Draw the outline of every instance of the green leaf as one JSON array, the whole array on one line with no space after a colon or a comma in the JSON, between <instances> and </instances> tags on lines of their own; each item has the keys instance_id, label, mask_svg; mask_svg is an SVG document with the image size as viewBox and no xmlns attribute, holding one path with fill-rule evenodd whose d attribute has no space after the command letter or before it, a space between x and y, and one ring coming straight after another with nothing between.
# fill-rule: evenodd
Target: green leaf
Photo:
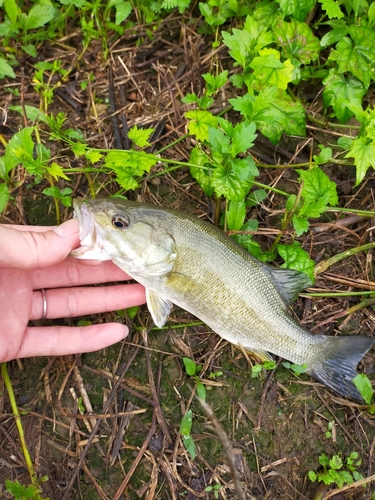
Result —
<instances>
[{"instance_id":1,"label":"green leaf","mask_svg":"<svg viewBox=\"0 0 375 500\"><path fill-rule=\"evenodd\" d=\"M10 65L4 58L0 57L0 78L8 77L15 78L16 76L11 66Z\"/></svg>"},{"instance_id":2,"label":"green leaf","mask_svg":"<svg viewBox=\"0 0 375 500\"><path fill-rule=\"evenodd\" d=\"M200 380L198 380L197 382L196 391L197 389L197 394L198 398L203 399L201 400L206 401L206 390L204 386Z\"/></svg>"},{"instance_id":3,"label":"green leaf","mask_svg":"<svg viewBox=\"0 0 375 500\"><path fill-rule=\"evenodd\" d=\"M218 90L226 84L228 80L228 70L225 70L220 73L216 76L209 73L201 75L206 82L206 95L210 96L212 95Z\"/></svg>"},{"instance_id":4,"label":"green leaf","mask_svg":"<svg viewBox=\"0 0 375 500\"><path fill-rule=\"evenodd\" d=\"M203 110L196 110L194 111L190 111L185 113L186 118L193 120L188 123L188 128L189 134L194 135L202 142L208 140L208 133L209 127L217 127L217 118L207 111Z\"/></svg>"},{"instance_id":5,"label":"green leaf","mask_svg":"<svg viewBox=\"0 0 375 500\"><path fill-rule=\"evenodd\" d=\"M371 383L368 377L364 374L359 374L353 378L353 382L356 387L362 396L368 406L370 406L372 402L373 392L372 384Z\"/></svg>"},{"instance_id":6,"label":"green leaf","mask_svg":"<svg viewBox=\"0 0 375 500\"><path fill-rule=\"evenodd\" d=\"M71 149L75 156L78 157L86 155L87 149L87 145L79 142L78 142L71 144Z\"/></svg>"},{"instance_id":7,"label":"green leaf","mask_svg":"<svg viewBox=\"0 0 375 500\"><path fill-rule=\"evenodd\" d=\"M94 149L90 150L88 150L85 154L86 158L92 163L96 163L100 161L103 157L103 154L100 152Z\"/></svg>"},{"instance_id":8,"label":"green leaf","mask_svg":"<svg viewBox=\"0 0 375 500\"><path fill-rule=\"evenodd\" d=\"M304 108L299 101L295 102L287 95L285 91L273 86L260 91L256 97L249 94L229 100L233 107L250 121L254 121L263 134L270 139L274 145L280 140L283 131L291 135L299 135L304 136L306 131L306 121Z\"/></svg>"},{"instance_id":9,"label":"green leaf","mask_svg":"<svg viewBox=\"0 0 375 500\"><path fill-rule=\"evenodd\" d=\"M50 175L56 180L60 179L58 178L62 178L68 180L69 180L69 177L65 175L61 166L55 162L53 162L50 167L47 167L47 170L49 174Z\"/></svg>"},{"instance_id":10,"label":"green leaf","mask_svg":"<svg viewBox=\"0 0 375 500\"><path fill-rule=\"evenodd\" d=\"M122 1L122 2L116 4L115 7L116 14L115 19L115 23L116 25L120 25L130 14L132 10L132 6L131 2L126 1Z\"/></svg>"},{"instance_id":11,"label":"green leaf","mask_svg":"<svg viewBox=\"0 0 375 500\"><path fill-rule=\"evenodd\" d=\"M254 69L254 73L252 77L252 86L257 89L263 88L266 86L275 86L281 89L285 90L290 82L293 80L293 75L294 67L289 59L288 59L283 62L280 61L280 54L276 49L264 48L258 53L261 54L253 59L249 66Z\"/></svg>"},{"instance_id":12,"label":"green leaf","mask_svg":"<svg viewBox=\"0 0 375 500\"><path fill-rule=\"evenodd\" d=\"M375 63L375 32L368 27L360 26L350 26L349 33L352 39L345 37L336 44L336 50L332 51L328 59L337 61L339 73L350 72L362 82L367 90L369 86L371 79L375 79L374 73L372 69Z\"/></svg>"},{"instance_id":13,"label":"green leaf","mask_svg":"<svg viewBox=\"0 0 375 500\"><path fill-rule=\"evenodd\" d=\"M61 193L57 186L51 186L47 188L45 188L42 192L43 194L59 199L61 198Z\"/></svg>"},{"instance_id":14,"label":"green leaf","mask_svg":"<svg viewBox=\"0 0 375 500\"><path fill-rule=\"evenodd\" d=\"M370 166L375 167L375 145L374 141L370 141L365 137L360 137L353 140L350 150L344 158L353 158L356 169L356 182L355 186L358 186L364 178L367 171Z\"/></svg>"},{"instance_id":15,"label":"green leaf","mask_svg":"<svg viewBox=\"0 0 375 500\"><path fill-rule=\"evenodd\" d=\"M366 89L361 81L351 75L346 76L338 73L336 68L332 68L329 72L329 75L322 82L325 87L323 93L323 99L324 107L332 106L334 113L341 123L345 123L352 117L354 113L347 105L348 100L352 106L357 106L358 108L362 108L362 99L366 92Z\"/></svg>"},{"instance_id":16,"label":"green leaf","mask_svg":"<svg viewBox=\"0 0 375 500\"><path fill-rule=\"evenodd\" d=\"M237 124L234 128L232 137L231 155L233 159L237 154L246 152L250 148L254 145L254 142L257 136L255 133L256 125L254 123L247 124L243 122Z\"/></svg>"},{"instance_id":17,"label":"green leaf","mask_svg":"<svg viewBox=\"0 0 375 500\"><path fill-rule=\"evenodd\" d=\"M315 482L316 481L318 476L317 475L315 472L310 470L309 472L308 470L308 478L309 478L311 482Z\"/></svg>"},{"instance_id":18,"label":"green leaf","mask_svg":"<svg viewBox=\"0 0 375 500\"><path fill-rule=\"evenodd\" d=\"M304 21L308 13L314 8L315 4L315 0L277 0L285 17L290 15L299 21Z\"/></svg>"},{"instance_id":19,"label":"green leaf","mask_svg":"<svg viewBox=\"0 0 375 500\"><path fill-rule=\"evenodd\" d=\"M3 3L5 11L11 21L14 26L18 17L19 9L15 0L4 0L4 3Z\"/></svg>"},{"instance_id":20,"label":"green leaf","mask_svg":"<svg viewBox=\"0 0 375 500\"><path fill-rule=\"evenodd\" d=\"M187 411L181 422L180 427L180 433L184 436L189 436L191 431L192 425L192 420L193 416L192 414L192 410L188 410L190 411Z\"/></svg>"},{"instance_id":21,"label":"green leaf","mask_svg":"<svg viewBox=\"0 0 375 500\"><path fill-rule=\"evenodd\" d=\"M154 131L154 129L144 129L138 128L136 125L129 130L128 135L129 139L133 141L137 146L142 148L151 145L148 141L149 138Z\"/></svg>"},{"instance_id":22,"label":"green leaf","mask_svg":"<svg viewBox=\"0 0 375 500\"><path fill-rule=\"evenodd\" d=\"M25 30L29 30L39 28L43 26L53 19L59 15L59 11L51 5L47 4L35 4L30 10L27 16L25 24Z\"/></svg>"},{"instance_id":23,"label":"green leaf","mask_svg":"<svg viewBox=\"0 0 375 500\"><path fill-rule=\"evenodd\" d=\"M323 11L326 11L327 15L330 19L335 18L340 19L344 17L344 13L341 11L339 3L338 3L334 0L317 0L321 3Z\"/></svg>"},{"instance_id":24,"label":"green leaf","mask_svg":"<svg viewBox=\"0 0 375 500\"><path fill-rule=\"evenodd\" d=\"M185 447L189 453L191 457L192 460L194 460L196 456L195 444L193 439L192 436L188 435L187 436L183 435L183 442Z\"/></svg>"},{"instance_id":25,"label":"green leaf","mask_svg":"<svg viewBox=\"0 0 375 500\"><path fill-rule=\"evenodd\" d=\"M27 54L35 58L37 57L37 50L35 46L36 45L30 44L26 44L28 45L23 45L22 48Z\"/></svg>"},{"instance_id":26,"label":"green leaf","mask_svg":"<svg viewBox=\"0 0 375 500\"><path fill-rule=\"evenodd\" d=\"M158 158L155 155L146 153L142 151L137 151L131 150L125 151L119 150L115 150L108 153L104 162L106 166L113 169L118 174L126 172L124 170L132 171L132 175L137 175L141 176L145 172L149 172L152 167L158 162Z\"/></svg>"},{"instance_id":27,"label":"green leaf","mask_svg":"<svg viewBox=\"0 0 375 500\"><path fill-rule=\"evenodd\" d=\"M320 50L320 46L319 39L313 35L311 28L305 23L299 22L293 18L289 23L279 18L273 29L277 41L282 48L283 57L291 59L289 60L297 59L300 64L308 64L318 58Z\"/></svg>"},{"instance_id":28,"label":"green leaf","mask_svg":"<svg viewBox=\"0 0 375 500\"><path fill-rule=\"evenodd\" d=\"M0 214L1 214L5 207L10 197L10 195L8 187L5 183L0 183Z\"/></svg>"},{"instance_id":29,"label":"green leaf","mask_svg":"<svg viewBox=\"0 0 375 500\"><path fill-rule=\"evenodd\" d=\"M34 131L34 127L25 127L25 128L16 133L9 141L6 147L5 161L9 160L12 161L13 166L15 166L28 160L33 160L34 141L31 137Z\"/></svg>"},{"instance_id":30,"label":"green leaf","mask_svg":"<svg viewBox=\"0 0 375 500\"><path fill-rule=\"evenodd\" d=\"M209 127L208 132L208 140L214 153L217 152L223 155L230 153L230 138L221 130L219 128Z\"/></svg>"},{"instance_id":31,"label":"green leaf","mask_svg":"<svg viewBox=\"0 0 375 500\"><path fill-rule=\"evenodd\" d=\"M189 161L190 165L189 166L191 175L195 178L200 186L203 190L206 195L210 197L214 193L214 189L211 183L212 170L207 168L208 167L211 167L210 159L200 148L196 147L191 150ZM203 169L198 166L206 167Z\"/></svg>"},{"instance_id":32,"label":"green leaf","mask_svg":"<svg viewBox=\"0 0 375 500\"><path fill-rule=\"evenodd\" d=\"M314 282L314 270L315 262L310 258L308 253L302 248L299 242L296 241L291 244L278 244L277 247L278 252L285 262L281 267L284 268L293 269L306 274L310 277L311 281Z\"/></svg>"},{"instance_id":33,"label":"green leaf","mask_svg":"<svg viewBox=\"0 0 375 500\"><path fill-rule=\"evenodd\" d=\"M211 181L212 185L215 189L217 196L223 195L229 200L240 201L244 199L250 188L252 179L259 173L255 166L253 158L250 156L244 159L233 159L235 160L228 159L225 165L217 165L212 174Z\"/></svg>"},{"instance_id":34,"label":"green leaf","mask_svg":"<svg viewBox=\"0 0 375 500\"><path fill-rule=\"evenodd\" d=\"M328 469L327 468L329 464L329 458L324 454L323 454L319 456L319 462L323 467L324 469Z\"/></svg>"},{"instance_id":35,"label":"green leaf","mask_svg":"<svg viewBox=\"0 0 375 500\"><path fill-rule=\"evenodd\" d=\"M316 166L309 170L296 170L299 174L300 178L303 182L302 196L305 200L305 204L309 204L316 201L324 200L325 203L335 207L338 203L338 198L336 184L332 181L329 178L319 167Z\"/></svg>"},{"instance_id":36,"label":"green leaf","mask_svg":"<svg viewBox=\"0 0 375 500\"><path fill-rule=\"evenodd\" d=\"M197 366L195 362L189 358L185 357L184 356L183 361L185 368L186 371L189 376L193 376L196 375L197 371Z\"/></svg>"},{"instance_id":37,"label":"green leaf","mask_svg":"<svg viewBox=\"0 0 375 500\"><path fill-rule=\"evenodd\" d=\"M302 234L308 230L309 226L309 222L307 218L305 217L294 214L292 220L293 226L296 232L297 237L301 236Z\"/></svg>"},{"instance_id":38,"label":"green leaf","mask_svg":"<svg viewBox=\"0 0 375 500\"><path fill-rule=\"evenodd\" d=\"M342 468L343 464L342 460L339 455L334 455L330 461L329 459L329 466L334 470L338 470Z\"/></svg>"},{"instance_id":39,"label":"green leaf","mask_svg":"<svg viewBox=\"0 0 375 500\"><path fill-rule=\"evenodd\" d=\"M246 215L246 205L244 200L239 201L231 201L229 204L229 208L226 214L227 219L228 229L238 231L242 228Z\"/></svg>"},{"instance_id":40,"label":"green leaf","mask_svg":"<svg viewBox=\"0 0 375 500\"><path fill-rule=\"evenodd\" d=\"M314 155L313 158L316 164L324 164L328 162L332 159L332 149L330 148L326 148L322 145L318 145L321 150L319 154L320 155Z\"/></svg>"}]
</instances>

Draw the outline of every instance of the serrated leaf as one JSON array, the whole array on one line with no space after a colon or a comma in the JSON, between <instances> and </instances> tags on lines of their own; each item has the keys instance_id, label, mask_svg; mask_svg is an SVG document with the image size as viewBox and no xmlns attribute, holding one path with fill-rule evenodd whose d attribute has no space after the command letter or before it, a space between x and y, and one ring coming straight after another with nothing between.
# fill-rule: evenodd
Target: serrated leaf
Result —
<instances>
[{"instance_id":1,"label":"serrated leaf","mask_svg":"<svg viewBox=\"0 0 375 500\"><path fill-rule=\"evenodd\" d=\"M349 31L351 38L345 37L336 44L336 50L332 51L328 59L337 61L339 73L350 72L362 82L367 90L371 81L375 77L372 69L375 63L375 32L368 27L360 26L350 26Z\"/></svg>"},{"instance_id":2,"label":"serrated leaf","mask_svg":"<svg viewBox=\"0 0 375 500\"><path fill-rule=\"evenodd\" d=\"M254 123L247 124L243 122L237 124L234 128L232 136L231 155L233 159L237 154L246 152L250 148L254 145L254 142L257 136L255 133L256 125Z\"/></svg>"},{"instance_id":3,"label":"serrated leaf","mask_svg":"<svg viewBox=\"0 0 375 500\"><path fill-rule=\"evenodd\" d=\"M185 357L184 356L183 361L185 368L186 371L189 376L193 376L196 375L197 371L197 366L195 362L189 358Z\"/></svg>"},{"instance_id":4,"label":"serrated leaf","mask_svg":"<svg viewBox=\"0 0 375 500\"><path fill-rule=\"evenodd\" d=\"M239 111L250 121L254 121L263 134L270 139L274 145L280 140L283 131L291 135L299 135L304 136L306 131L306 121L304 108L299 101L295 102L282 90L275 87L270 87L260 91L258 95L254 97L249 94L229 100L235 110Z\"/></svg>"},{"instance_id":5,"label":"serrated leaf","mask_svg":"<svg viewBox=\"0 0 375 500\"><path fill-rule=\"evenodd\" d=\"M293 19L289 23L281 19L278 19L273 29L277 41L282 48L283 57L291 59L289 60L297 59L300 64L307 64L317 59L320 51L320 46L319 39L313 35L311 28L306 24Z\"/></svg>"},{"instance_id":6,"label":"serrated leaf","mask_svg":"<svg viewBox=\"0 0 375 500\"><path fill-rule=\"evenodd\" d=\"M254 58L249 66L254 69L254 73L251 78L252 80L252 86L257 89L263 88L266 86L275 86L281 89L285 90L290 82L293 80L293 73L294 67L289 59L288 59L283 62L280 61L280 53L274 49L265 48L259 51L260 55Z\"/></svg>"},{"instance_id":7,"label":"serrated leaf","mask_svg":"<svg viewBox=\"0 0 375 500\"><path fill-rule=\"evenodd\" d=\"M47 188L45 188L42 192L43 194L54 197L58 199L61 198L61 194L59 189L55 186L51 186Z\"/></svg>"},{"instance_id":8,"label":"serrated leaf","mask_svg":"<svg viewBox=\"0 0 375 500\"><path fill-rule=\"evenodd\" d=\"M294 214L292 220L293 226L295 230L298 237L308 230L309 226L309 222L307 218L303 216L301 216Z\"/></svg>"},{"instance_id":9,"label":"serrated leaf","mask_svg":"<svg viewBox=\"0 0 375 500\"><path fill-rule=\"evenodd\" d=\"M130 174L140 176L144 174L144 172L149 172L152 167L158 162L158 158L154 155L139 151L129 150L125 151L119 150L115 150L108 153L104 162L106 166L113 169L117 174L121 174L127 171L132 173Z\"/></svg>"},{"instance_id":10,"label":"serrated leaf","mask_svg":"<svg viewBox=\"0 0 375 500\"><path fill-rule=\"evenodd\" d=\"M148 141L149 138L154 131L154 129L146 129L138 128L136 125L129 130L128 135L129 139L133 141L137 146L142 148L151 145Z\"/></svg>"},{"instance_id":11,"label":"serrated leaf","mask_svg":"<svg viewBox=\"0 0 375 500\"><path fill-rule=\"evenodd\" d=\"M131 169L127 169L129 170L117 171L116 174L116 180L119 185L125 190L134 190L138 188L138 182L134 177Z\"/></svg>"},{"instance_id":12,"label":"serrated leaf","mask_svg":"<svg viewBox=\"0 0 375 500\"><path fill-rule=\"evenodd\" d=\"M212 149L221 154L228 154L230 151L230 138L221 130L219 128L209 127L208 132L208 141L210 144Z\"/></svg>"},{"instance_id":13,"label":"serrated leaf","mask_svg":"<svg viewBox=\"0 0 375 500\"><path fill-rule=\"evenodd\" d=\"M206 92L206 95L210 96L227 83L228 79L228 70L224 70L226 71L223 71L217 75L213 75L209 73L201 75L206 82L207 84Z\"/></svg>"},{"instance_id":14,"label":"serrated leaf","mask_svg":"<svg viewBox=\"0 0 375 500\"><path fill-rule=\"evenodd\" d=\"M338 203L337 188L335 182L331 181L327 175L317 166L307 171L301 170L297 170L301 179L304 181L302 195L306 203L308 203L324 199L325 203L335 207Z\"/></svg>"},{"instance_id":15,"label":"serrated leaf","mask_svg":"<svg viewBox=\"0 0 375 500\"><path fill-rule=\"evenodd\" d=\"M328 77L323 80L322 82L325 87L323 93L323 101L325 108L332 106L336 116L341 123L346 123L354 114L351 108L353 106L357 106L358 108L362 108L362 99L366 92L366 89L361 81L351 75L346 76L338 73L336 68L332 68L329 73ZM351 102L351 107L348 108L347 101Z\"/></svg>"},{"instance_id":16,"label":"serrated leaf","mask_svg":"<svg viewBox=\"0 0 375 500\"><path fill-rule=\"evenodd\" d=\"M369 167L371 166L375 169L375 143L371 140L369 140L365 137L360 137L353 140L350 150L346 155L345 158L353 158L356 169L356 182L355 186L358 186L364 178Z\"/></svg>"},{"instance_id":17,"label":"serrated leaf","mask_svg":"<svg viewBox=\"0 0 375 500\"><path fill-rule=\"evenodd\" d=\"M238 231L242 228L246 215L246 205L244 200L239 201L231 201L229 204L229 208L226 214L227 220L228 229L231 230Z\"/></svg>"},{"instance_id":18,"label":"serrated leaf","mask_svg":"<svg viewBox=\"0 0 375 500\"><path fill-rule=\"evenodd\" d=\"M189 162L190 163L189 167L191 175L194 177L207 196L212 196L214 189L211 183L212 169L207 168L207 167L211 166L209 162L209 157L199 148L196 147L191 150ZM199 168L199 166L206 167L206 168Z\"/></svg>"},{"instance_id":19,"label":"serrated leaf","mask_svg":"<svg viewBox=\"0 0 375 500\"><path fill-rule=\"evenodd\" d=\"M353 382L356 387L362 396L368 406L370 406L372 402L373 392L372 384L368 378L365 374L359 374L353 378Z\"/></svg>"},{"instance_id":20,"label":"serrated leaf","mask_svg":"<svg viewBox=\"0 0 375 500\"><path fill-rule=\"evenodd\" d=\"M50 167L47 167L47 170L49 174L50 175L56 180L60 179L58 178L62 178L68 180L69 180L69 177L65 175L61 166L55 162L53 162Z\"/></svg>"},{"instance_id":21,"label":"serrated leaf","mask_svg":"<svg viewBox=\"0 0 375 500\"><path fill-rule=\"evenodd\" d=\"M203 110L197 110L191 111L185 113L186 118L191 120L188 125L189 134L194 135L202 142L208 140L208 131L209 127L217 127L217 118L207 111Z\"/></svg>"},{"instance_id":22,"label":"serrated leaf","mask_svg":"<svg viewBox=\"0 0 375 500\"><path fill-rule=\"evenodd\" d=\"M299 242L296 241L291 244L278 244L277 249L281 257L284 259L285 263L280 266L283 268L293 269L306 274L310 277L311 281L314 282L314 268L315 264L313 260L309 256L309 255L301 246Z\"/></svg>"},{"instance_id":23,"label":"serrated leaf","mask_svg":"<svg viewBox=\"0 0 375 500\"><path fill-rule=\"evenodd\" d=\"M92 163L96 163L102 159L103 158L103 154L100 152L96 150L93 149L88 151L85 154L86 158Z\"/></svg>"},{"instance_id":24,"label":"serrated leaf","mask_svg":"<svg viewBox=\"0 0 375 500\"><path fill-rule=\"evenodd\" d=\"M256 39L246 30L240 30L236 28L232 28L232 34L224 31L220 34L222 34L224 44L229 48L229 53L232 58L240 65L245 68L250 60L250 58L253 53L254 48Z\"/></svg>"},{"instance_id":25,"label":"serrated leaf","mask_svg":"<svg viewBox=\"0 0 375 500\"><path fill-rule=\"evenodd\" d=\"M328 17L331 19L333 18L340 19L344 17L344 13L341 11L339 3L334 0L318 0L321 5L322 5L322 9L326 12Z\"/></svg>"},{"instance_id":26,"label":"serrated leaf","mask_svg":"<svg viewBox=\"0 0 375 500\"><path fill-rule=\"evenodd\" d=\"M28 13L25 24L25 29L28 30L39 28L43 26L53 19L59 15L59 11L51 5L47 4L37 4L32 7Z\"/></svg>"},{"instance_id":27,"label":"serrated leaf","mask_svg":"<svg viewBox=\"0 0 375 500\"><path fill-rule=\"evenodd\" d=\"M314 8L315 4L315 0L277 0L285 17L290 15L299 21L304 21L308 13Z\"/></svg>"},{"instance_id":28,"label":"serrated leaf","mask_svg":"<svg viewBox=\"0 0 375 500\"><path fill-rule=\"evenodd\" d=\"M11 66L10 65L4 58L0 57L0 78L8 77L15 78L16 76Z\"/></svg>"},{"instance_id":29,"label":"serrated leaf","mask_svg":"<svg viewBox=\"0 0 375 500\"><path fill-rule=\"evenodd\" d=\"M83 156L86 154L87 150L87 145L79 142L78 142L71 144L71 149L75 156L78 157Z\"/></svg>"},{"instance_id":30,"label":"serrated leaf","mask_svg":"<svg viewBox=\"0 0 375 500\"><path fill-rule=\"evenodd\" d=\"M6 147L6 151L4 160L5 162L5 167L8 172L13 168L19 164L29 161L33 161L34 142L31 136L34 130L34 127L25 127L25 128L16 133L9 141Z\"/></svg>"}]
</instances>

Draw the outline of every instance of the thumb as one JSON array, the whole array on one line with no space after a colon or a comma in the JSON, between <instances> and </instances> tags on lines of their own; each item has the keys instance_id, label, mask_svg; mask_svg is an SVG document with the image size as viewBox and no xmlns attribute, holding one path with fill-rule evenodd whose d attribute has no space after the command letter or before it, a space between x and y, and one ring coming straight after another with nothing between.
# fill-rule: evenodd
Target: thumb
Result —
<instances>
[{"instance_id":1,"label":"thumb","mask_svg":"<svg viewBox=\"0 0 375 500\"><path fill-rule=\"evenodd\" d=\"M4 225L0 225L0 268L11 268L27 270L45 268L63 261L74 248L78 247L80 243L79 236L79 223L75 218L55 227L41 227L36 230L28 231L24 227L20 230Z\"/></svg>"}]
</instances>

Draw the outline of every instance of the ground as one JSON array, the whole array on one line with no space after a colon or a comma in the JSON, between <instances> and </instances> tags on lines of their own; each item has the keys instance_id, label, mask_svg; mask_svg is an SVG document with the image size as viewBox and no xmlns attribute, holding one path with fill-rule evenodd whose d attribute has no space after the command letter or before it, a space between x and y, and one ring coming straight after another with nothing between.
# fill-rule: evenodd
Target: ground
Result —
<instances>
[{"instance_id":1,"label":"ground","mask_svg":"<svg viewBox=\"0 0 375 500\"><path fill-rule=\"evenodd\" d=\"M239 498L238 488L251 500L322 499L371 500L374 483L332 493L333 486L319 486L308 479L308 470L321 471L319 455L340 455L344 460L354 451L362 461L356 468L365 478L374 474L375 420L362 406L338 396L304 374L296 375L279 364L274 371L262 371L259 377L252 378L252 360L185 312L175 308L164 330L153 327L146 307L141 308L133 320L116 312L83 319L93 322L124 321L130 326L128 339L104 351L61 358L37 358L9 362L8 368L22 418L27 443L39 477L49 476L42 486L43 494L54 500L83 499L150 499ZM217 64L224 68L230 62L225 49L216 50L187 24L180 32L180 19L172 16L158 26L150 40L141 29L123 34L109 50L107 59L103 59L101 42L94 40L82 55L77 49L78 35L74 32L68 40L39 44L38 59L44 61L60 60L69 73L66 78L54 77L55 91L48 112L66 112L68 127L80 129L92 147L116 148L114 127L126 116L128 126L159 127L161 132L154 140L154 151L185 135L186 122L181 97L190 91L199 92L202 74ZM293 306L293 314L312 332L331 335L343 334L373 336L375 315L371 304L347 315L349 308L360 303L362 298L322 298L302 295ZM260 135L250 153L260 162L286 166L281 169L263 169L257 181L291 193L296 191L298 174L288 165L308 161L319 143L330 144L331 132L310 126L307 138L285 136L276 147ZM190 212L212 221L215 208L183 166L167 173L160 163L142 180L140 189L128 195L135 199ZM335 226L338 217L333 211L312 225L299 241L317 263L343 251L373 241L373 219L345 214ZM21 167L15 173L12 197L0 219L1 223L56 224L54 200L40 193L48 184L45 179L37 185ZM374 289L372 251L348 257L321 273L309 291L341 291ZM2 387L0 425L0 486L9 478L27 484L29 480L8 398ZM333 163L324 170L337 183L341 208L373 210L374 175L369 175L359 188L354 189L355 169ZM248 215L259 220L258 241L265 250L272 245L283 214L283 198L273 192ZM60 189L70 187L75 196L110 195L119 188L104 172L89 176L78 173L56 183ZM33 87L33 67L27 58L8 87L18 89L25 103L39 107L38 96ZM197 380L187 375L182 358L187 357L203 367L198 377L208 391L206 400L215 417L209 417L195 396ZM194 461L185 449L180 429L182 418L190 408L193 418L191 433L195 443L197 455ZM188 137L163 153L164 157L187 162L193 141ZM0 132L9 140L22 122L13 111ZM359 368L374 380L375 350L366 355ZM68 152L59 162L65 167L82 167L83 159ZM3 89L0 95L4 108L21 100ZM112 90L118 111L113 120L106 104ZM61 206L61 221L72 217L71 208ZM80 415L81 404L88 411L91 404L92 416ZM319 94L311 100L311 107L320 108ZM48 147L56 147L46 133L42 137ZM293 231L285 231L283 242L291 242ZM223 103L232 96L223 91ZM231 460L238 475L231 474Z\"/></svg>"}]
</instances>

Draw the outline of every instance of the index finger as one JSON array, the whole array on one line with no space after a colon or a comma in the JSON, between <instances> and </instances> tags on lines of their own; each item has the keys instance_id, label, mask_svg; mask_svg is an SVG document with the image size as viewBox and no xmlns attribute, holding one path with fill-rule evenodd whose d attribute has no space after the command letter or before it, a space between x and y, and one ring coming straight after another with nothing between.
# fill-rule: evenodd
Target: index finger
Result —
<instances>
[{"instance_id":1,"label":"index finger","mask_svg":"<svg viewBox=\"0 0 375 500\"><path fill-rule=\"evenodd\" d=\"M42 288L54 288L72 286L87 285L99 283L104 283L130 280L132 278L124 272L117 266L110 261L106 261L99 264L93 265L83 264L75 259L67 259L61 263L47 268L31 271L31 277L33 289L36 290Z\"/></svg>"}]
</instances>

